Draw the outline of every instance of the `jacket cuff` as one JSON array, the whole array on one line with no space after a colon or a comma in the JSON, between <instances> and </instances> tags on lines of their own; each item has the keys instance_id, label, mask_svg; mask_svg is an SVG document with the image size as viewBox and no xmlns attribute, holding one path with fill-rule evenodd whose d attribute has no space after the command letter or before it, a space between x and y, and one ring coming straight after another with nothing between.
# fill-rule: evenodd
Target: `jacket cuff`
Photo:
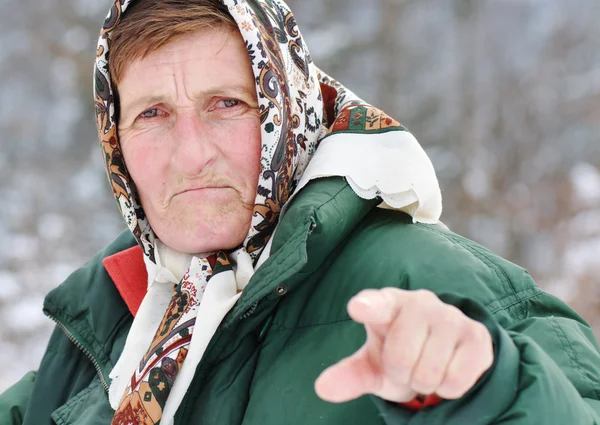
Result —
<instances>
[{"instance_id":1,"label":"jacket cuff","mask_svg":"<svg viewBox=\"0 0 600 425\"><path fill-rule=\"evenodd\" d=\"M406 408L410 410L420 410L426 407L436 406L443 400L435 394L430 394L423 399L415 398L408 402L403 403L399 403L399 405Z\"/></svg>"}]
</instances>

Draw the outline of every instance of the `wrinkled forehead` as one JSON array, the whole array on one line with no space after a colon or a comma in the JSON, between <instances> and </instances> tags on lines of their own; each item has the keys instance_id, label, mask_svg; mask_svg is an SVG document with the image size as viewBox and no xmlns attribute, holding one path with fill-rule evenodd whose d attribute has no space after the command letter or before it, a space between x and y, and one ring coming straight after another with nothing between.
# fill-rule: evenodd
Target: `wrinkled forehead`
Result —
<instances>
[{"instance_id":1,"label":"wrinkled forehead","mask_svg":"<svg viewBox=\"0 0 600 425\"><path fill-rule=\"evenodd\" d=\"M107 42L101 47L107 51L110 47L110 55L105 55L111 80L114 85L119 83L127 67L132 63L142 59L157 51L165 50L175 43L183 38L189 37L200 32L207 32L228 28L239 33L238 25L226 6L219 0L190 0L184 3L172 0L158 1L139 0L134 2L126 3L120 8L116 2L107 19L101 35L100 45L105 37ZM106 22L111 22L110 27L106 27ZM112 18L113 13L118 17Z\"/></svg>"},{"instance_id":2,"label":"wrinkled forehead","mask_svg":"<svg viewBox=\"0 0 600 425\"><path fill-rule=\"evenodd\" d=\"M244 40L239 30L223 26L211 28L203 28L187 34L171 38L165 45L149 49L143 57L125 57L123 63L124 65L119 83L132 65L142 63L149 69L178 61L209 60L216 58L230 60L235 58L237 61L242 60L251 66ZM118 54L113 48L112 57Z\"/></svg>"}]
</instances>

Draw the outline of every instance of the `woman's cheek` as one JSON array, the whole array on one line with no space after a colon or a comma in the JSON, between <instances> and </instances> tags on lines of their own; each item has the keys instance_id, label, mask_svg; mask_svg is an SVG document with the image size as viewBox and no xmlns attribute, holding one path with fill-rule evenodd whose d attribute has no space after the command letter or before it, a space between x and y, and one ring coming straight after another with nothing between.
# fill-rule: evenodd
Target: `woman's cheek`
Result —
<instances>
[{"instance_id":1,"label":"woman's cheek","mask_svg":"<svg viewBox=\"0 0 600 425\"><path fill-rule=\"evenodd\" d=\"M160 174L164 167L164 163L167 159L163 153L152 140L141 140L144 138L139 138L136 140L131 140L129 144L124 147L123 151L126 165L131 176L135 181L137 186L144 186L158 183L156 174Z\"/></svg>"}]
</instances>

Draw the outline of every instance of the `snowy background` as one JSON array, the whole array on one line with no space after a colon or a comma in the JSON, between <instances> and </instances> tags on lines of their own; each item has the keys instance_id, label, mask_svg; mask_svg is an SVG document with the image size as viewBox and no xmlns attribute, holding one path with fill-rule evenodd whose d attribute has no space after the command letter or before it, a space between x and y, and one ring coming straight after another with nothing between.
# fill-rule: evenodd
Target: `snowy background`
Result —
<instances>
[{"instance_id":1,"label":"snowy background","mask_svg":"<svg viewBox=\"0 0 600 425\"><path fill-rule=\"evenodd\" d=\"M452 229L479 242L529 270L541 287L567 301L600 331L600 41L600 4L599 0L289 0L317 65L363 97L396 117L414 133L430 155L440 178L445 202L443 219ZM0 332L0 364L11 365L0 370L0 392L38 364L53 324L40 313L44 295L124 228L106 181L95 133L92 94L92 69L97 33L111 2L104 0L0 0L0 127Z\"/></svg>"}]
</instances>

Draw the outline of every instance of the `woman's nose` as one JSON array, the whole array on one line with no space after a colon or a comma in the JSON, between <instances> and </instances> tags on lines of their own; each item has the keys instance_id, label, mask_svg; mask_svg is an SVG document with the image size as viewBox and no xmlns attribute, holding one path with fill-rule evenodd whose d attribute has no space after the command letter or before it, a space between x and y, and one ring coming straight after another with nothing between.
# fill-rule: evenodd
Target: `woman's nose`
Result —
<instances>
[{"instance_id":1,"label":"woman's nose","mask_svg":"<svg viewBox=\"0 0 600 425\"><path fill-rule=\"evenodd\" d=\"M188 111L177 115L172 131L174 142L174 148L172 159L176 168L180 169L182 173L189 177L193 177L201 174L205 167L209 166L215 161L218 151L215 147L214 134L209 125L203 122L195 111Z\"/></svg>"}]
</instances>

